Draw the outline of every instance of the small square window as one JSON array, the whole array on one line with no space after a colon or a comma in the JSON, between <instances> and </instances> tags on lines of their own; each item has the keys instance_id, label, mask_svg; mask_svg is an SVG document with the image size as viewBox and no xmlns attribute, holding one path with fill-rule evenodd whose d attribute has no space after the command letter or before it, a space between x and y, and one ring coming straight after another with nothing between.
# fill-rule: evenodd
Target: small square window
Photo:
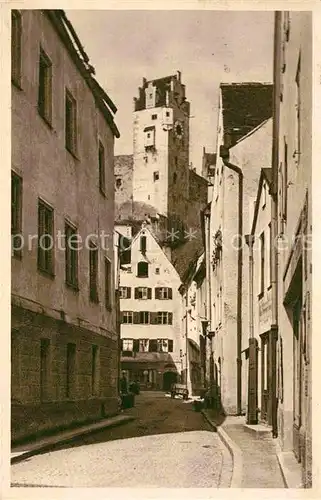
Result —
<instances>
[{"instance_id":1,"label":"small square window","mask_svg":"<svg viewBox=\"0 0 321 500\"><path fill-rule=\"evenodd\" d=\"M158 267L156 267L155 271L156 272L154 273L159 275L160 273L160 268Z\"/></svg>"},{"instance_id":2,"label":"small square window","mask_svg":"<svg viewBox=\"0 0 321 500\"><path fill-rule=\"evenodd\" d=\"M151 136L151 134L149 133L147 133L147 138L150 138Z\"/></svg>"},{"instance_id":3,"label":"small square window","mask_svg":"<svg viewBox=\"0 0 321 500\"><path fill-rule=\"evenodd\" d=\"M152 116L152 120L156 120L157 118L157 114L153 114Z\"/></svg>"}]
</instances>

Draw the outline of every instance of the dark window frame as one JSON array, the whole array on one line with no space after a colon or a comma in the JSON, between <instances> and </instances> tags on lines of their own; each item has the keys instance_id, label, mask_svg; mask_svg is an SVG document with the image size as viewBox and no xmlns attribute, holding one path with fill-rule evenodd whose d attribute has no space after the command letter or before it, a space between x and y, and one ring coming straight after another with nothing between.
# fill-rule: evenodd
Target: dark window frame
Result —
<instances>
[{"instance_id":1,"label":"dark window frame","mask_svg":"<svg viewBox=\"0 0 321 500\"><path fill-rule=\"evenodd\" d=\"M72 241L74 237L78 237L78 231L76 227L72 223L65 219L65 234L66 238L65 245L65 283L70 287L78 291L78 269L78 249L74 248L74 242ZM73 248L70 247L71 243Z\"/></svg>"},{"instance_id":2,"label":"dark window frame","mask_svg":"<svg viewBox=\"0 0 321 500\"><path fill-rule=\"evenodd\" d=\"M260 290L259 295L260 299L264 294L265 290L265 237L264 230L259 237L260 245Z\"/></svg>"},{"instance_id":3,"label":"dark window frame","mask_svg":"<svg viewBox=\"0 0 321 500\"><path fill-rule=\"evenodd\" d=\"M89 243L89 296L90 302L98 304L99 302L98 278L99 274L99 255L98 246L93 243L91 240Z\"/></svg>"},{"instance_id":4,"label":"dark window frame","mask_svg":"<svg viewBox=\"0 0 321 500\"><path fill-rule=\"evenodd\" d=\"M99 174L99 189L101 194L105 197L106 197L106 163L105 152L105 148L101 140L99 140L98 151Z\"/></svg>"},{"instance_id":5,"label":"dark window frame","mask_svg":"<svg viewBox=\"0 0 321 500\"><path fill-rule=\"evenodd\" d=\"M38 83L38 112L42 119L52 128L52 62L42 47L40 47L39 60Z\"/></svg>"},{"instance_id":6,"label":"dark window frame","mask_svg":"<svg viewBox=\"0 0 321 500\"><path fill-rule=\"evenodd\" d=\"M148 263L144 261L140 261L137 265L137 277L146 278L148 278L149 272L149 267ZM145 271L142 270L145 269Z\"/></svg>"},{"instance_id":7,"label":"dark window frame","mask_svg":"<svg viewBox=\"0 0 321 500\"><path fill-rule=\"evenodd\" d=\"M112 294L113 290L112 273L112 263L111 261L108 257L104 257L105 283L105 306L107 310L111 310L112 306Z\"/></svg>"},{"instance_id":8,"label":"dark window frame","mask_svg":"<svg viewBox=\"0 0 321 500\"><path fill-rule=\"evenodd\" d=\"M77 154L77 102L70 90L66 88L65 91L65 148L74 156L78 155Z\"/></svg>"},{"instance_id":9,"label":"dark window frame","mask_svg":"<svg viewBox=\"0 0 321 500\"><path fill-rule=\"evenodd\" d=\"M21 13L17 10L13 9L11 12L11 81L17 88L21 90L22 70L22 18Z\"/></svg>"},{"instance_id":10,"label":"dark window frame","mask_svg":"<svg viewBox=\"0 0 321 500\"><path fill-rule=\"evenodd\" d=\"M22 234L22 219L23 213L22 209L23 197L23 181L22 177L17 174L13 171L11 171L11 228L12 250L12 255L20 259L22 256L22 250L19 248L15 248L14 243L15 237Z\"/></svg>"},{"instance_id":11,"label":"dark window frame","mask_svg":"<svg viewBox=\"0 0 321 500\"><path fill-rule=\"evenodd\" d=\"M42 199L38 197L38 249L37 264L38 270L52 277L54 276L55 262L54 228L54 208L49 205ZM50 236L53 242L52 248L42 248L43 244L42 239L47 236Z\"/></svg>"}]
</instances>

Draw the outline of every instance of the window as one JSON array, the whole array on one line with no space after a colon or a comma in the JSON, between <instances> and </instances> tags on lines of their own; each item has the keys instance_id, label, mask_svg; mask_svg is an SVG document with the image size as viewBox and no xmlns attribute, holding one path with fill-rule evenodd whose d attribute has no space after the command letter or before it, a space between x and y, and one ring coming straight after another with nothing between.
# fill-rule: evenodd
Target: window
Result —
<instances>
[{"instance_id":1,"label":"window","mask_svg":"<svg viewBox=\"0 0 321 500\"><path fill-rule=\"evenodd\" d=\"M76 345L72 343L68 343L67 346L67 359L66 382L66 396L68 399L73 397L75 393L75 384L76 362Z\"/></svg>"},{"instance_id":2,"label":"window","mask_svg":"<svg viewBox=\"0 0 321 500\"><path fill-rule=\"evenodd\" d=\"M149 312L145 311L139 311L138 314L138 324L149 324L150 322L150 316Z\"/></svg>"},{"instance_id":3,"label":"window","mask_svg":"<svg viewBox=\"0 0 321 500\"><path fill-rule=\"evenodd\" d=\"M99 187L100 191L104 196L106 195L105 188L105 150L103 145L100 140L99 143L99 154L98 152L99 160Z\"/></svg>"},{"instance_id":4,"label":"window","mask_svg":"<svg viewBox=\"0 0 321 500\"><path fill-rule=\"evenodd\" d=\"M140 250L144 255L146 252L146 236L141 236L140 239Z\"/></svg>"},{"instance_id":5,"label":"window","mask_svg":"<svg viewBox=\"0 0 321 500\"><path fill-rule=\"evenodd\" d=\"M160 274L160 269L161 268L157 267L155 269L155 274L159 274L158 275Z\"/></svg>"},{"instance_id":6,"label":"window","mask_svg":"<svg viewBox=\"0 0 321 500\"><path fill-rule=\"evenodd\" d=\"M286 222L287 218L287 200L288 178L288 147L285 137L284 140L284 163L282 181L283 186L282 199L282 216L283 222Z\"/></svg>"},{"instance_id":7,"label":"window","mask_svg":"<svg viewBox=\"0 0 321 500\"><path fill-rule=\"evenodd\" d=\"M20 12L16 10L12 10L11 17L11 79L14 84L20 88L21 84L21 70L22 56L21 52L22 44L21 40L22 36L22 29L21 16Z\"/></svg>"},{"instance_id":8,"label":"window","mask_svg":"<svg viewBox=\"0 0 321 500\"><path fill-rule=\"evenodd\" d=\"M149 342L149 352L157 352L158 345L157 343L157 339L150 339Z\"/></svg>"},{"instance_id":9,"label":"window","mask_svg":"<svg viewBox=\"0 0 321 500\"><path fill-rule=\"evenodd\" d=\"M156 120L157 118L157 114L152 114L152 120Z\"/></svg>"},{"instance_id":10,"label":"window","mask_svg":"<svg viewBox=\"0 0 321 500\"><path fill-rule=\"evenodd\" d=\"M122 351L133 351L133 339L122 339Z\"/></svg>"},{"instance_id":11,"label":"window","mask_svg":"<svg viewBox=\"0 0 321 500\"><path fill-rule=\"evenodd\" d=\"M147 138L150 139L151 135L150 133L147 133Z\"/></svg>"},{"instance_id":12,"label":"window","mask_svg":"<svg viewBox=\"0 0 321 500\"><path fill-rule=\"evenodd\" d=\"M105 263L105 307L110 310L112 303L112 292L113 288L112 283L112 268L111 263L109 259L105 257L104 261Z\"/></svg>"},{"instance_id":13,"label":"window","mask_svg":"<svg viewBox=\"0 0 321 500\"><path fill-rule=\"evenodd\" d=\"M120 178L116 178L116 188L119 189L121 187L122 183L122 179Z\"/></svg>"},{"instance_id":14,"label":"window","mask_svg":"<svg viewBox=\"0 0 321 500\"><path fill-rule=\"evenodd\" d=\"M22 178L13 172L12 171L11 178L11 226L12 248L12 255L16 256L21 257L22 231Z\"/></svg>"},{"instance_id":15,"label":"window","mask_svg":"<svg viewBox=\"0 0 321 500\"><path fill-rule=\"evenodd\" d=\"M131 297L131 288L129 287L120 287L119 291L120 293L120 298L123 299L130 299Z\"/></svg>"},{"instance_id":16,"label":"window","mask_svg":"<svg viewBox=\"0 0 321 500\"><path fill-rule=\"evenodd\" d=\"M96 397L99 393L99 349L97 345L93 345L92 348L92 395Z\"/></svg>"},{"instance_id":17,"label":"window","mask_svg":"<svg viewBox=\"0 0 321 500\"><path fill-rule=\"evenodd\" d=\"M166 117L170 117L170 113L168 110L166 113Z\"/></svg>"},{"instance_id":18,"label":"window","mask_svg":"<svg viewBox=\"0 0 321 500\"><path fill-rule=\"evenodd\" d=\"M137 276L140 277L148 277L148 263L143 261L142 261L138 263L137 270Z\"/></svg>"},{"instance_id":19,"label":"window","mask_svg":"<svg viewBox=\"0 0 321 500\"><path fill-rule=\"evenodd\" d=\"M153 174L153 178L154 182L158 180L159 180L159 171L155 171Z\"/></svg>"},{"instance_id":20,"label":"window","mask_svg":"<svg viewBox=\"0 0 321 500\"><path fill-rule=\"evenodd\" d=\"M135 289L135 299L151 299L152 297L152 289L147 287L138 287L136 288Z\"/></svg>"},{"instance_id":21,"label":"window","mask_svg":"<svg viewBox=\"0 0 321 500\"><path fill-rule=\"evenodd\" d=\"M66 89L65 104L65 145L68 151L75 155L77 148L77 113L76 102L71 93Z\"/></svg>"},{"instance_id":22,"label":"window","mask_svg":"<svg viewBox=\"0 0 321 500\"><path fill-rule=\"evenodd\" d=\"M266 205L266 184L267 183L263 182L262 189L262 208L264 209Z\"/></svg>"},{"instance_id":23,"label":"window","mask_svg":"<svg viewBox=\"0 0 321 500\"><path fill-rule=\"evenodd\" d=\"M166 339L157 339L157 351L160 352L168 352L168 340Z\"/></svg>"},{"instance_id":24,"label":"window","mask_svg":"<svg viewBox=\"0 0 321 500\"><path fill-rule=\"evenodd\" d=\"M260 286L259 291L260 289L260 295L264 295L264 284L265 278L264 274L265 268L265 245L264 232L263 232L260 237Z\"/></svg>"},{"instance_id":25,"label":"window","mask_svg":"<svg viewBox=\"0 0 321 500\"><path fill-rule=\"evenodd\" d=\"M296 149L294 153L294 156L298 164L300 160L301 149L301 90L300 86L301 74L301 54L299 57L296 76L295 83L296 81L296 138Z\"/></svg>"},{"instance_id":26,"label":"window","mask_svg":"<svg viewBox=\"0 0 321 500\"><path fill-rule=\"evenodd\" d=\"M39 66L38 98L38 111L40 115L47 123L51 125L52 119L52 64L48 57L42 49L40 49Z\"/></svg>"},{"instance_id":27,"label":"window","mask_svg":"<svg viewBox=\"0 0 321 500\"><path fill-rule=\"evenodd\" d=\"M155 288L155 298L158 299L164 300L167 299L172 299L172 290L171 288L163 287L159 287Z\"/></svg>"},{"instance_id":28,"label":"window","mask_svg":"<svg viewBox=\"0 0 321 500\"><path fill-rule=\"evenodd\" d=\"M139 339L139 352L148 352L149 350L149 339Z\"/></svg>"},{"instance_id":29,"label":"window","mask_svg":"<svg viewBox=\"0 0 321 500\"><path fill-rule=\"evenodd\" d=\"M96 245L90 240L89 247L89 277L90 301L98 303L99 299L98 294L98 249Z\"/></svg>"},{"instance_id":30,"label":"window","mask_svg":"<svg viewBox=\"0 0 321 500\"><path fill-rule=\"evenodd\" d=\"M40 346L40 397L41 401L46 401L49 397L48 391L49 387L50 365L50 339L41 339Z\"/></svg>"},{"instance_id":31,"label":"window","mask_svg":"<svg viewBox=\"0 0 321 500\"><path fill-rule=\"evenodd\" d=\"M38 269L52 275L54 274L54 209L41 200L39 200L38 203Z\"/></svg>"},{"instance_id":32,"label":"window","mask_svg":"<svg viewBox=\"0 0 321 500\"><path fill-rule=\"evenodd\" d=\"M177 180L177 174L178 173L174 172L173 177L173 183L176 184Z\"/></svg>"},{"instance_id":33,"label":"window","mask_svg":"<svg viewBox=\"0 0 321 500\"><path fill-rule=\"evenodd\" d=\"M78 286L78 240L77 229L68 222L65 222L65 234L66 238L65 247L65 280L67 284L75 288L79 287Z\"/></svg>"},{"instance_id":34,"label":"window","mask_svg":"<svg viewBox=\"0 0 321 500\"><path fill-rule=\"evenodd\" d=\"M133 312L131 311L122 311L122 323L125 324L133 324Z\"/></svg>"},{"instance_id":35,"label":"window","mask_svg":"<svg viewBox=\"0 0 321 500\"><path fill-rule=\"evenodd\" d=\"M270 222L268 226L269 230L269 270L269 284L271 287L272 283L272 252L274 251L274 247L272 239L272 226Z\"/></svg>"},{"instance_id":36,"label":"window","mask_svg":"<svg viewBox=\"0 0 321 500\"><path fill-rule=\"evenodd\" d=\"M172 324L172 313L168 312L157 312L157 324Z\"/></svg>"}]
</instances>

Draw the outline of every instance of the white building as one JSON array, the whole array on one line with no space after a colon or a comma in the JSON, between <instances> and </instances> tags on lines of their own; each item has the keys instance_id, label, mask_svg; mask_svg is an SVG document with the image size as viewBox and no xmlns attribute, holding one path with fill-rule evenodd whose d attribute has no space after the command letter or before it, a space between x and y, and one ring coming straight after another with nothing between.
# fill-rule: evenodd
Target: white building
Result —
<instances>
[{"instance_id":1,"label":"white building","mask_svg":"<svg viewBox=\"0 0 321 500\"><path fill-rule=\"evenodd\" d=\"M185 345L181 325L182 310L181 305L181 297L178 290L181 284L178 274L164 253L152 232L150 226L143 224L141 230L131 239L131 227L117 226L118 230L127 237L130 242L128 263L122 265L120 276L121 341L122 345L121 366L123 370L127 371L128 380L138 380L143 388L151 388L168 390L173 382L180 379L183 368L183 360Z\"/></svg>"},{"instance_id":2,"label":"white building","mask_svg":"<svg viewBox=\"0 0 321 500\"><path fill-rule=\"evenodd\" d=\"M229 414L240 414L246 410L247 398L242 381L246 380L246 350L248 346L248 319L247 315L248 285L248 274L247 263L244 259L244 236L247 231L250 211L250 200L256 195L260 169L271 165L272 126L271 122L272 106L272 84L252 83L220 84L220 105L217 135L217 145L216 164L211 167L211 178L213 185L210 207L210 223L206 222L207 268L209 283L208 300L209 320L208 335L212 341L208 342L210 365L208 374L210 381L221 400L224 410Z\"/></svg>"}]
</instances>

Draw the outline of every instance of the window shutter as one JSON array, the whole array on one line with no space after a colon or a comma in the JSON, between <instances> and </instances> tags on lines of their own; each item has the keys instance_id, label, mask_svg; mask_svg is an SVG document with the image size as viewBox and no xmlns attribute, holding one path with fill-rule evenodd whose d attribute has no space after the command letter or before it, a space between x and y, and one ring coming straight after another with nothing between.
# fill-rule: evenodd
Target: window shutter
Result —
<instances>
[{"instance_id":1,"label":"window shutter","mask_svg":"<svg viewBox=\"0 0 321 500\"><path fill-rule=\"evenodd\" d=\"M152 289L150 288L148 288L148 299L151 299L152 297Z\"/></svg>"},{"instance_id":2,"label":"window shutter","mask_svg":"<svg viewBox=\"0 0 321 500\"><path fill-rule=\"evenodd\" d=\"M155 339L150 339L149 342L149 352L157 352L157 340Z\"/></svg>"},{"instance_id":3,"label":"window shutter","mask_svg":"<svg viewBox=\"0 0 321 500\"><path fill-rule=\"evenodd\" d=\"M156 287L155 290L155 299L159 299L159 292L160 288L158 287Z\"/></svg>"},{"instance_id":4,"label":"window shutter","mask_svg":"<svg viewBox=\"0 0 321 500\"><path fill-rule=\"evenodd\" d=\"M136 300L137 299L139 298L139 289L137 288L135 288L134 294L136 295L134 295Z\"/></svg>"},{"instance_id":5,"label":"window shutter","mask_svg":"<svg viewBox=\"0 0 321 500\"><path fill-rule=\"evenodd\" d=\"M173 315L170 311L170 313L168 313L168 324L172 325L172 321Z\"/></svg>"},{"instance_id":6,"label":"window shutter","mask_svg":"<svg viewBox=\"0 0 321 500\"><path fill-rule=\"evenodd\" d=\"M168 352L173 352L173 340L169 339L168 342Z\"/></svg>"},{"instance_id":7,"label":"window shutter","mask_svg":"<svg viewBox=\"0 0 321 500\"><path fill-rule=\"evenodd\" d=\"M172 288L168 288L168 298L171 299L172 299Z\"/></svg>"},{"instance_id":8,"label":"window shutter","mask_svg":"<svg viewBox=\"0 0 321 500\"><path fill-rule=\"evenodd\" d=\"M129 287L127 287L127 296L130 300L131 296L131 288Z\"/></svg>"},{"instance_id":9,"label":"window shutter","mask_svg":"<svg viewBox=\"0 0 321 500\"><path fill-rule=\"evenodd\" d=\"M120 323L123 323L123 319L124 315L122 311L120 311Z\"/></svg>"},{"instance_id":10,"label":"window shutter","mask_svg":"<svg viewBox=\"0 0 321 500\"><path fill-rule=\"evenodd\" d=\"M139 341L138 339L134 339L133 342L133 352L139 352Z\"/></svg>"},{"instance_id":11,"label":"window shutter","mask_svg":"<svg viewBox=\"0 0 321 500\"><path fill-rule=\"evenodd\" d=\"M139 324L139 312L134 312L133 317L133 323L135 324Z\"/></svg>"},{"instance_id":12,"label":"window shutter","mask_svg":"<svg viewBox=\"0 0 321 500\"><path fill-rule=\"evenodd\" d=\"M120 346L122 352L123 350L123 339L120 340Z\"/></svg>"}]
</instances>

